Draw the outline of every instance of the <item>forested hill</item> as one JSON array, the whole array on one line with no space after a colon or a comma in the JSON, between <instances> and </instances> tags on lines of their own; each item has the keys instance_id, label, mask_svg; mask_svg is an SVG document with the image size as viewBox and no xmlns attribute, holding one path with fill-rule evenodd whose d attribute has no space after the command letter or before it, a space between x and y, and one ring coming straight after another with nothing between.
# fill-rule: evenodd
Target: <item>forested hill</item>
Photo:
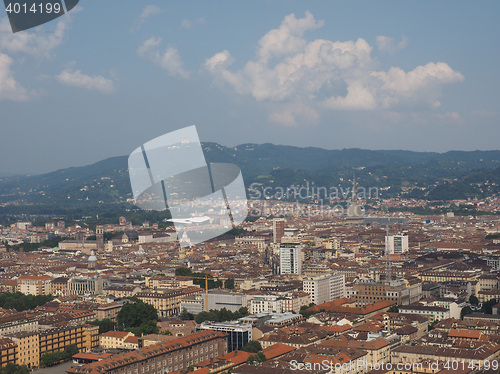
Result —
<instances>
[{"instance_id":1,"label":"forested hill","mask_svg":"<svg viewBox=\"0 0 500 374\"><path fill-rule=\"evenodd\" d=\"M450 200L476 196L483 197L499 194L500 178L500 151L451 151L447 153L350 149L332 150L309 147L305 148L268 144L245 144L234 147L227 147L214 143L203 143L207 161L234 163L241 168L247 187L257 182L264 186L283 187L313 183L317 186L346 188L352 185L353 174L360 186L380 188L384 197L404 196L434 200ZM96 208L111 204L124 204L132 197L127 168L127 156L110 158L88 166L67 168L45 174L29 176L14 176L0 178L0 204L4 204L3 210L9 210L13 206L25 206L29 204L48 207L62 204L66 207Z\"/></svg>"}]
</instances>

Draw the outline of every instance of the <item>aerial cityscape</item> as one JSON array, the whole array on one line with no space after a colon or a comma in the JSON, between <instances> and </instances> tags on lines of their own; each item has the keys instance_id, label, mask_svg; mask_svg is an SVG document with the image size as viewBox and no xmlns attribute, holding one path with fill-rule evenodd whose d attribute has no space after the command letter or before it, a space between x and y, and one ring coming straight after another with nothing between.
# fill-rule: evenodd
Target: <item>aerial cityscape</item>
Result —
<instances>
[{"instance_id":1,"label":"aerial cityscape","mask_svg":"<svg viewBox=\"0 0 500 374\"><path fill-rule=\"evenodd\" d=\"M117 0L104 2L4 0L6 14L0 14L0 294L0 374L294 374L500 374L500 134L498 104L500 98L498 2L445 1L439 3L387 1L287 1L166 3L156 0L145 3Z\"/></svg>"}]
</instances>

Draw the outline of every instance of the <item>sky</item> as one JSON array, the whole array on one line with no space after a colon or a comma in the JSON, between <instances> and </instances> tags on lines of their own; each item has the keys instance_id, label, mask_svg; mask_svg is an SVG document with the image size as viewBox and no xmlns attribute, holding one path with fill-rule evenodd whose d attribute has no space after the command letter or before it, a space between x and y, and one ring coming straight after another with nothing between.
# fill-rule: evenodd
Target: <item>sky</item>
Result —
<instances>
[{"instance_id":1,"label":"sky","mask_svg":"<svg viewBox=\"0 0 500 374\"><path fill-rule=\"evenodd\" d=\"M451 150L499 149L500 55L500 2L494 0L478 2L456 0L430 1L258 1L197 1L181 2L114 0L82 0L75 10L42 26L13 34L3 7L0 11L0 174L39 174L71 166L87 165L109 157L127 155L148 140L187 126L196 125L201 141L213 141L229 147L249 143L269 143L332 149L354 148L373 149L397 149L444 152Z\"/></svg>"}]
</instances>

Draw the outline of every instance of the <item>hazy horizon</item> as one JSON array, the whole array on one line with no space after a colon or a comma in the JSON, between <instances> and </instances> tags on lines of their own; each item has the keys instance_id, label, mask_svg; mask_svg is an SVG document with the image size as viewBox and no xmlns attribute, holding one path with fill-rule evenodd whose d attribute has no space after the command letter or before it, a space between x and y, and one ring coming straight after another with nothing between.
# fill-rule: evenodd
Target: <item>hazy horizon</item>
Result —
<instances>
[{"instance_id":1,"label":"hazy horizon","mask_svg":"<svg viewBox=\"0 0 500 374\"><path fill-rule=\"evenodd\" d=\"M435 151L418 151L406 149L371 149L352 147L354 148L337 148L329 149L321 147L309 146L296 146L284 144L266 143L245 143L229 146L215 142L208 142L210 143L215 143L228 148L239 147L246 144L254 144L259 145L268 144L272 144L276 146L286 146L302 148L313 148L322 149L330 151L351 150L355 149L365 151L399 151L406 152L429 153L444 154L450 152L469 152L482 151L486 152L491 151L500 151L500 149L477 149L469 150L451 149L443 152ZM89 166L112 158L128 157L128 155L123 154L121 155L113 155L85 163L79 164L74 164L57 168L55 169L37 172L35 171L31 172L19 173L4 172L0 169L0 177L27 176L32 176L51 173L60 170Z\"/></svg>"}]
</instances>

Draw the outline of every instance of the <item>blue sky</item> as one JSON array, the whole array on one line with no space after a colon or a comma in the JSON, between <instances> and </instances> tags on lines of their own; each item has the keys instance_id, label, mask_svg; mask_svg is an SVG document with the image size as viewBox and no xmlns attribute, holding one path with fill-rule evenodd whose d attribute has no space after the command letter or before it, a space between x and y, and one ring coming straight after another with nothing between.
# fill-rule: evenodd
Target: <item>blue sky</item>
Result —
<instances>
[{"instance_id":1,"label":"blue sky","mask_svg":"<svg viewBox=\"0 0 500 374\"><path fill-rule=\"evenodd\" d=\"M116 155L126 155L142 143L173 130L196 124L201 141L214 141L229 146L245 143L271 143L329 148L401 149L444 152L450 150L498 149L500 88L499 59L500 48L499 3L495 1L472 2L468 1L253 1L183 2L106 0L81 0L79 8L41 27L12 35L3 8L0 17L0 173L41 173L65 167L83 165Z\"/></svg>"}]
</instances>

